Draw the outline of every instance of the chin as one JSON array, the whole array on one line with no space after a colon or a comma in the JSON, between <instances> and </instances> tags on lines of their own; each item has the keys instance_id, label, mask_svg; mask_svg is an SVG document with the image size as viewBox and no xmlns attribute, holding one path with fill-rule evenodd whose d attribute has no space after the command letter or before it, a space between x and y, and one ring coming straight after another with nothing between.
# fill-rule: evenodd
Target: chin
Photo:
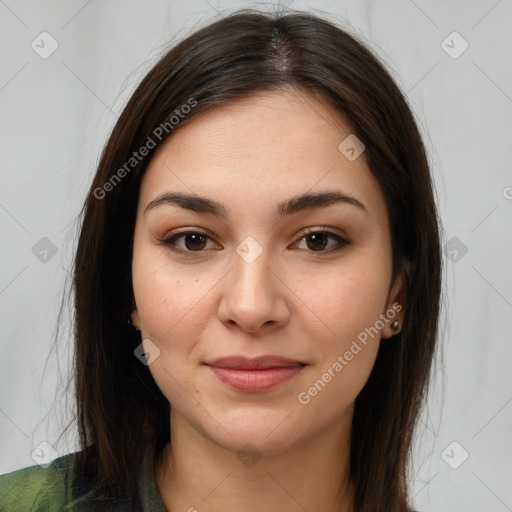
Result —
<instances>
[{"instance_id":1,"label":"chin","mask_svg":"<svg viewBox=\"0 0 512 512\"><path fill-rule=\"evenodd\" d=\"M296 421L289 414L289 410L283 411L275 411L265 414L256 408L252 411L245 411L239 410L237 415L231 414L229 418L224 418L218 422L225 428L215 429L215 435L210 436L214 442L238 454L242 450L254 450L263 455L277 455L288 450L296 443L300 441L301 433L297 427Z\"/></svg>"}]
</instances>

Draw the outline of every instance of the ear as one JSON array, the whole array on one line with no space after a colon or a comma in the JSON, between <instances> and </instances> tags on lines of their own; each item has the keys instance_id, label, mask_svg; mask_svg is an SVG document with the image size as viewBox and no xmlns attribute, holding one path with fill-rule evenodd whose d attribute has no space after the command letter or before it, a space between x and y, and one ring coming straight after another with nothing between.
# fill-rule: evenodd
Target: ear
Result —
<instances>
[{"instance_id":1,"label":"ear","mask_svg":"<svg viewBox=\"0 0 512 512\"><path fill-rule=\"evenodd\" d=\"M136 327L140 329L140 320L138 312L136 308L132 311L132 312L130 316L132 324Z\"/></svg>"},{"instance_id":2,"label":"ear","mask_svg":"<svg viewBox=\"0 0 512 512\"><path fill-rule=\"evenodd\" d=\"M391 286L387 299L385 312L383 312L387 320L384 327L381 332L381 339L387 339L392 337L400 332L404 322L407 298L407 293L408 283L410 279L411 263L409 260L404 260L401 267L396 276ZM398 328L394 330L391 325L397 320L399 324Z\"/></svg>"}]
</instances>

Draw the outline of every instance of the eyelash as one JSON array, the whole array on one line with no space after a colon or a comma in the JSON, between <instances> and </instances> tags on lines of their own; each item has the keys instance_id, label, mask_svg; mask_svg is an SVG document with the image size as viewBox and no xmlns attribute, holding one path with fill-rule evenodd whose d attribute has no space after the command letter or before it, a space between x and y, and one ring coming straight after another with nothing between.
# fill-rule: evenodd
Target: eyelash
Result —
<instances>
[{"instance_id":1,"label":"eyelash","mask_svg":"<svg viewBox=\"0 0 512 512\"><path fill-rule=\"evenodd\" d=\"M190 254L206 252L205 249L194 251L178 248L175 244L178 239L190 234L194 234L199 235L211 240L211 237L201 231L189 230L172 233L160 242L175 252ZM312 251L314 250L307 250L307 252L316 253L331 253L340 250L345 246L350 245L351 242L340 236L324 229L316 230L307 227L307 231L298 239L300 241L314 234L321 234L333 239L338 243L338 247L333 248L326 250Z\"/></svg>"}]
</instances>

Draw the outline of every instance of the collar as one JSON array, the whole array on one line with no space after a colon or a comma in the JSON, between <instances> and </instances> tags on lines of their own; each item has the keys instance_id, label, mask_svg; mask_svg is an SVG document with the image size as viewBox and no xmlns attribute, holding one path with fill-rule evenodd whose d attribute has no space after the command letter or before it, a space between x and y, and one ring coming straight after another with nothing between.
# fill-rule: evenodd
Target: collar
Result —
<instances>
[{"instance_id":1,"label":"collar","mask_svg":"<svg viewBox=\"0 0 512 512\"><path fill-rule=\"evenodd\" d=\"M148 446L139 470L138 479L138 489L140 508L141 512L168 512L163 503L156 483L155 462L154 450L149 446Z\"/></svg>"}]
</instances>

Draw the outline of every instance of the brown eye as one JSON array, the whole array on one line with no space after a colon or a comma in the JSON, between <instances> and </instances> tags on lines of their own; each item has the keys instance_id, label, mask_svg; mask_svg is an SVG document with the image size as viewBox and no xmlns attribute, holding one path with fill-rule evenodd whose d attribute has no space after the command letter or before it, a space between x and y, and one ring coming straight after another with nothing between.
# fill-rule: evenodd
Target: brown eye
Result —
<instances>
[{"instance_id":1,"label":"brown eye","mask_svg":"<svg viewBox=\"0 0 512 512\"><path fill-rule=\"evenodd\" d=\"M162 241L164 245L168 246L174 250L184 252L202 252L206 247L207 243L210 238L206 235L199 232L191 231L177 233L169 237ZM181 238L183 241L181 245L177 243Z\"/></svg>"},{"instance_id":2,"label":"brown eye","mask_svg":"<svg viewBox=\"0 0 512 512\"><path fill-rule=\"evenodd\" d=\"M331 232L323 230L317 231L310 231L299 240L306 240L306 246L308 251L313 252L329 252L340 249L344 246L349 244L349 242L340 236ZM334 244L330 244L328 240L334 240ZM328 247L326 251L326 247Z\"/></svg>"},{"instance_id":3,"label":"brown eye","mask_svg":"<svg viewBox=\"0 0 512 512\"><path fill-rule=\"evenodd\" d=\"M186 234L184 239L185 246L190 250L200 250L204 248L206 240L205 236L198 234Z\"/></svg>"},{"instance_id":4,"label":"brown eye","mask_svg":"<svg viewBox=\"0 0 512 512\"><path fill-rule=\"evenodd\" d=\"M315 233L305 237L307 241L307 245L309 249L314 250L323 249L327 246L329 237L322 233Z\"/></svg>"}]
</instances>

